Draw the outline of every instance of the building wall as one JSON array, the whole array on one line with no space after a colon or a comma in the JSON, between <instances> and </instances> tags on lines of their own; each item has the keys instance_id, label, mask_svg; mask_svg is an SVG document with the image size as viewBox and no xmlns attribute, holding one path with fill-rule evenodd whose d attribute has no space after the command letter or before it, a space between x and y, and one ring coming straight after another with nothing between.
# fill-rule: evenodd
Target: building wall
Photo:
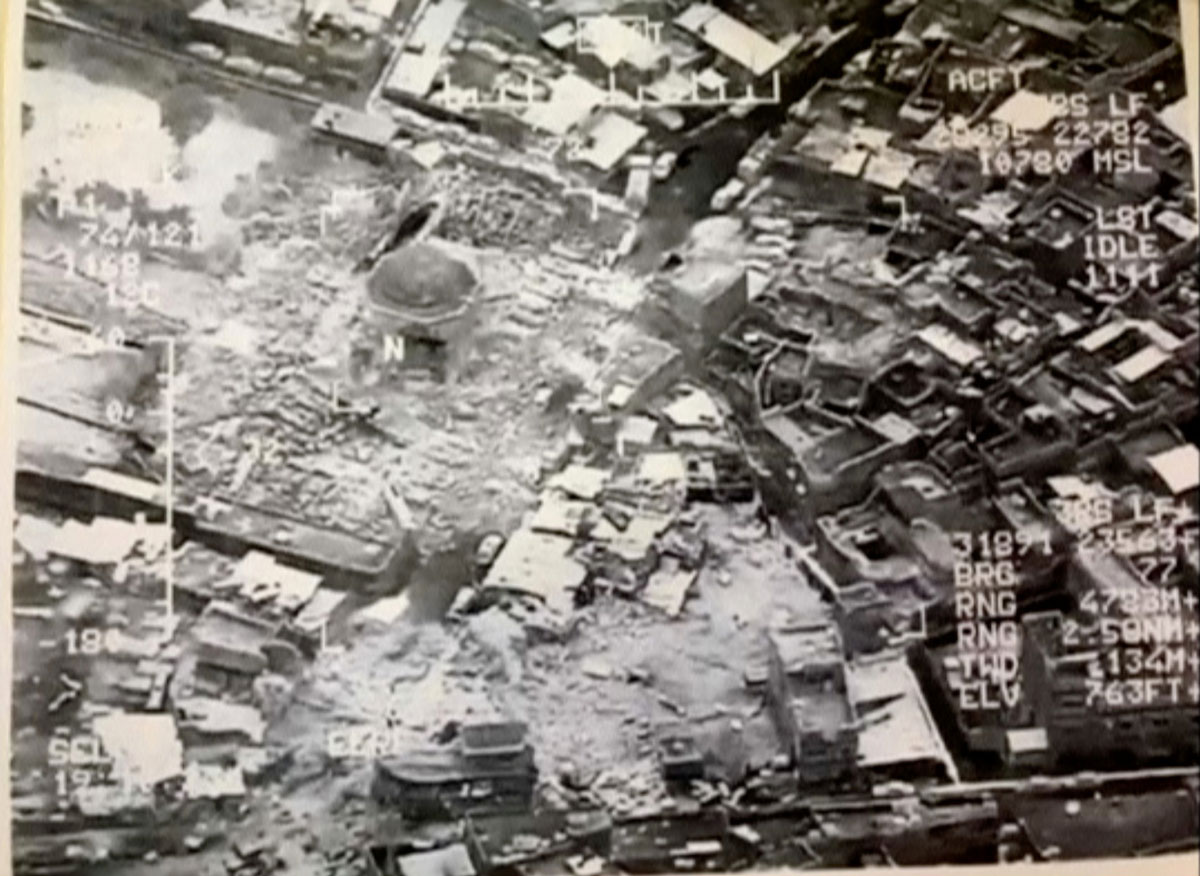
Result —
<instances>
[{"instance_id":1,"label":"building wall","mask_svg":"<svg viewBox=\"0 0 1200 876\"><path fill-rule=\"evenodd\" d=\"M127 32L142 31L171 40L184 40L189 32L188 14L198 4L200 0L72 0L60 4L70 12L90 18L101 18L121 27Z\"/></svg>"},{"instance_id":2,"label":"building wall","mask_svg":"<svg viewBox=\"0 0 1200 876\"><path fill-rule=\"evenodd\" d=\"M542 26L536 13L525 5L507 0L475 0L471 7L471 15L481 22L498 29L530 46L536 45L540 36Z\"/></svg>"},{"instance_id":3,"label":"building wall","mask_svg":"<svg viewBox=\"0 0 1200 876\"><path fill-rule=\"evenodd\" d=\"M265 37L227 27L215 22L190 19L190 27L195 38L218 45L229 53L245 55L266 64L274 64L301 70L307 69L310 61L302 43L269 39ZM318 56L314 53L311 63L316 64Z\"/></svg>"},{"instance_id":4,"label":"building wall","mask_svg":"<svg viewBox=\"0 0 1200 876\"><path fill-rule=\"evenodd\" d=\"M667 297L673 314L687 326L701 331L710 339L714 339L737 319L748 305L748 278L745 269L734 272L730 272L722 287L706 296L699 295L690 290L678 288L673 282L668 286ZM719 268L714 269L722 274L727 273Z\"/></svg>"},{"instance_id":5,"label":"building wall","mask_svg":"<svg viewBox=\"0 0 1200 876\"><path fill-rule=\"evenodd\" d=\"M865 605L855 606L847 608L840 602L835 603L835 614L848 650L854 654L876 652L884 646L883 628L887 620L891 603L884 600Z\"/></svg>"},{"instance_id":6,"label":"building wall","mask_svg":"<svg viewBox=\"0 0 1200 876\"><path fill-rule=\"evenodd\" d=\"M748 273L741 269L733 281L723 289L720 293L703 304L701 327L710 337L715 337L730 326L744 311L748 304Z\"/></svg>"},{"instance_id":7,"label":"building wall","mask_svg":"<svg viewBox=\"0 0 1200 876\"><path fill-rule=\"evenodd\" d=\"M849 723L838 729L831 740L819 732L801 729L796 720L794 691L798 688L809 687L815 689L831 688L845 693L844 669L840 663L833 661L818 661L800 668L786 669L774 641L769 639L767 700L777 729L798 771L801 781L824 782L844 777L854 770L857 760L857 734Z\"/></svg>"},{"instance_id":8,"label":"building wall","mask_svg":"<svg viewBox=\"0 0 1200 876\"><path fill-rule=\"evenodd\" d=\"M381 40L375 36L369 36L365 43L352 49L349 42L328 46L317 40L309 39L297 34L295 41L279 40L225 26L216 22L191 19L187 21L192 37L219 45L230 54L245 55L265 64L284 66L329 82L339 81L356 88L369 84L381 71L384 61L384 49Z\"/></svg>"},{"instance_id":9,"label":"building wall","mask_svg":"<svg viewBox=\"0 0 1200 876\"><path fill-rule=\"evenodd\" d=\"M851 728L843 726L831 740L818 732L799 733L796 744L796 765L802 780L818 782L837 779L852 773L857 759L857 735Z\"/></svg>"},{"instance_id":10,"label":"building wall","mask_svg":"<svg viewBox=\"0 0 1200 876\"><path fill-rule=\"evenodd\" d=\"M367 366L379 369L384 379L398 378L408 371L427 369L452 382L460 377L470 356L473 334L477 319L477 299L473 297L460 312L435 322L408 320L398 315L389 314L368 305L363 308L362 319L367 326L359 343L360 354ZM403 338L403 358L388 358L388 338Z\"/></svg>"},{"instance_id":11,"label":"building wall","mask_svg":"<svg viewBox=\"0 0 1200 876\"><path fill-rule=\"evenodd\" d=\"M1200 748L1200 714L1188 705L1142 706L1102 710L1102 704L1087 702L1087 663L1069 659L1070 655L1055 655L1050 649L1058 637L1061 618L1057 613L1027 616L1022 657L1022 673L1026 694L1036 723L1046 728L1050 750L1057 760L1102 760L1124 755L1147 759L1177 757L1194 759Z\"/></svg>"},{"instance_id":12,"label":"building wall","mask_svg":"<svg viewBox=\"0 0 1200 876\"><path fill-rule=\"evenodd\" d=\"M1031 479L1039 475L1051 474L1072 469L1076 449L1074 443L1067 437L1055 441L1034 446L1021 453L1007 453L1002 446L999 453L985 452L983 456L987 469L996 482L1016 477L1026 477Z\"/></svg>"},{"instance_id":13,"label":"building wall","mask_svg":"<svg viewBox=\"0 0 1200 876\"><path fill-rule=\"evenodd\" d=\"M810 464L802 457L797 460L804 482L810 493L813 513L819 514L830 513L849 504L862 502L868 496L874 475L887 464L911 458L917 446L916 440L907 444L898 444L886 441L876 448L842 463L832 471L824 470Z\"/></svg>"},{"instance_id":14,"label":"building wall","mask_svg":"<svg viewBox=\"0 0 1200 876\"><path fill-rule=\"evenodd\" d=\"M468 812L495 811L523 811L531 807L535 777L533 772L515 771L507 774L475 776L450 774L443 780L416 782L406 780L378 766L370 789L373 799L381 805L394 808L406 817L416 819L435 819L460 816Z\"/></svg>"},{"instance_id":15,"label":"building wall","mask_svg":"<svg viewBox=\"0 0 1200 876\"><path fill-rule=\"evenodd\" d=\"M784 741L790 756L795 757L795 748L794 741L798 732L792 712L788 707L787 676L777 649L771 644L768 648L768 669L767 702L778 733Z\"/></svg>"}]
</instances>

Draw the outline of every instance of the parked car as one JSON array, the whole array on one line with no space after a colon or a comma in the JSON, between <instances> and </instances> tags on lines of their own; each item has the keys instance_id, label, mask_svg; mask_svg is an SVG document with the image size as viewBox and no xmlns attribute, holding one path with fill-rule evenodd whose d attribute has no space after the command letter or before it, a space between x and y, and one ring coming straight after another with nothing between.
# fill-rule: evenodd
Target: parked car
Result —
<instances>
[{"instance_id":1,"label":"parked car","mask_svg":"<svg viewBox=\"0 0 1200 876\"><path fill-rule=\"evenodd\" d=\"M660 181L666 180L671 174L675 168L677 157L677 153L670 151L665 151L657 156L652 165L652 174L654 179Z\"/></svg>"},{"instance_id":2,"label":"parked car","mask_svg":"<svg viewBox=\"0 0 1200 876\"><path fill-rule=\"evenodd\" d=\"M715 192L711 201L711 207L714 211L721 212L729 209L744 193L746 189L745 183L737 178L733 178Z\"/></svg>"}]
</instances>

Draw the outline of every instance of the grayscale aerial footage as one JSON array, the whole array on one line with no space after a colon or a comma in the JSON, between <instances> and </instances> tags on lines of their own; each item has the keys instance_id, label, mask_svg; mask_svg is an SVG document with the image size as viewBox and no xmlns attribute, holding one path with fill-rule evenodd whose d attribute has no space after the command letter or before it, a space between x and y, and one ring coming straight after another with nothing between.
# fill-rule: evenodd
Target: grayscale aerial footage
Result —
<instances>
[{"instance_id":1,"label":"grayscale aerial footage","mask_svg":"<svg viewBox=\"0 0 1200 876\"><path fill-rule=\"evenodd\" d=\"M20 62L21 218L13 561L11 789L14 873L118 876L567 876L1117 860L1194 853L1200 843L1200 420L1200 240L1179 7L1166 0L28 0Z\"/></svg>"}]
</instances>

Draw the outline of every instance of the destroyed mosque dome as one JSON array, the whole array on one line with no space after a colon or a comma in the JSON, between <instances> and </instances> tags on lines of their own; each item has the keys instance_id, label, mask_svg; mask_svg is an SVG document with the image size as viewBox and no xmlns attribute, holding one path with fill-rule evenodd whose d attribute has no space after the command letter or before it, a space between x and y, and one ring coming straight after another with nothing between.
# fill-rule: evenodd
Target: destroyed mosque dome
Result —
<instances>
[{"instance_id":1,"label":"destroyed mosque dome","mask_svg":"<svg viewBox=\"0 0 1200 876\"><path fill-rule=\"evenodd\" d=\"M367 282L367 289L370 300L380 307L403 311L442 312L460 307L470 297L477 283L474 273L466 264L448 255L437 247L422 243L410 243L383 257L378 263Z\"/></svg>"}]
</instances>

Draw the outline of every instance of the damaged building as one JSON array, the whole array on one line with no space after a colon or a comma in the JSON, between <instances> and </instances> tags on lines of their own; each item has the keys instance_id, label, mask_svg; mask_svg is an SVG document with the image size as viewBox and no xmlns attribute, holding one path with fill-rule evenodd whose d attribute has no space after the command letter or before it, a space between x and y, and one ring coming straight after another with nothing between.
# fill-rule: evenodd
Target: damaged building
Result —
<instances>
[{"instance_id":1,"label":"damaged building","mask_svg":"<svg viewBox=\"0 0 1200 876\"><path fill-rule=\"evenodd\" d=\"M367 281L362 337L355 355L357 367L362 371L375 370L384 375L414 371L430 372L441 379L456 379L461 375L471 350L478 281L469 266L430 243L411 242L386 255L376 264Z\"/></svg>"}]
</instances>

